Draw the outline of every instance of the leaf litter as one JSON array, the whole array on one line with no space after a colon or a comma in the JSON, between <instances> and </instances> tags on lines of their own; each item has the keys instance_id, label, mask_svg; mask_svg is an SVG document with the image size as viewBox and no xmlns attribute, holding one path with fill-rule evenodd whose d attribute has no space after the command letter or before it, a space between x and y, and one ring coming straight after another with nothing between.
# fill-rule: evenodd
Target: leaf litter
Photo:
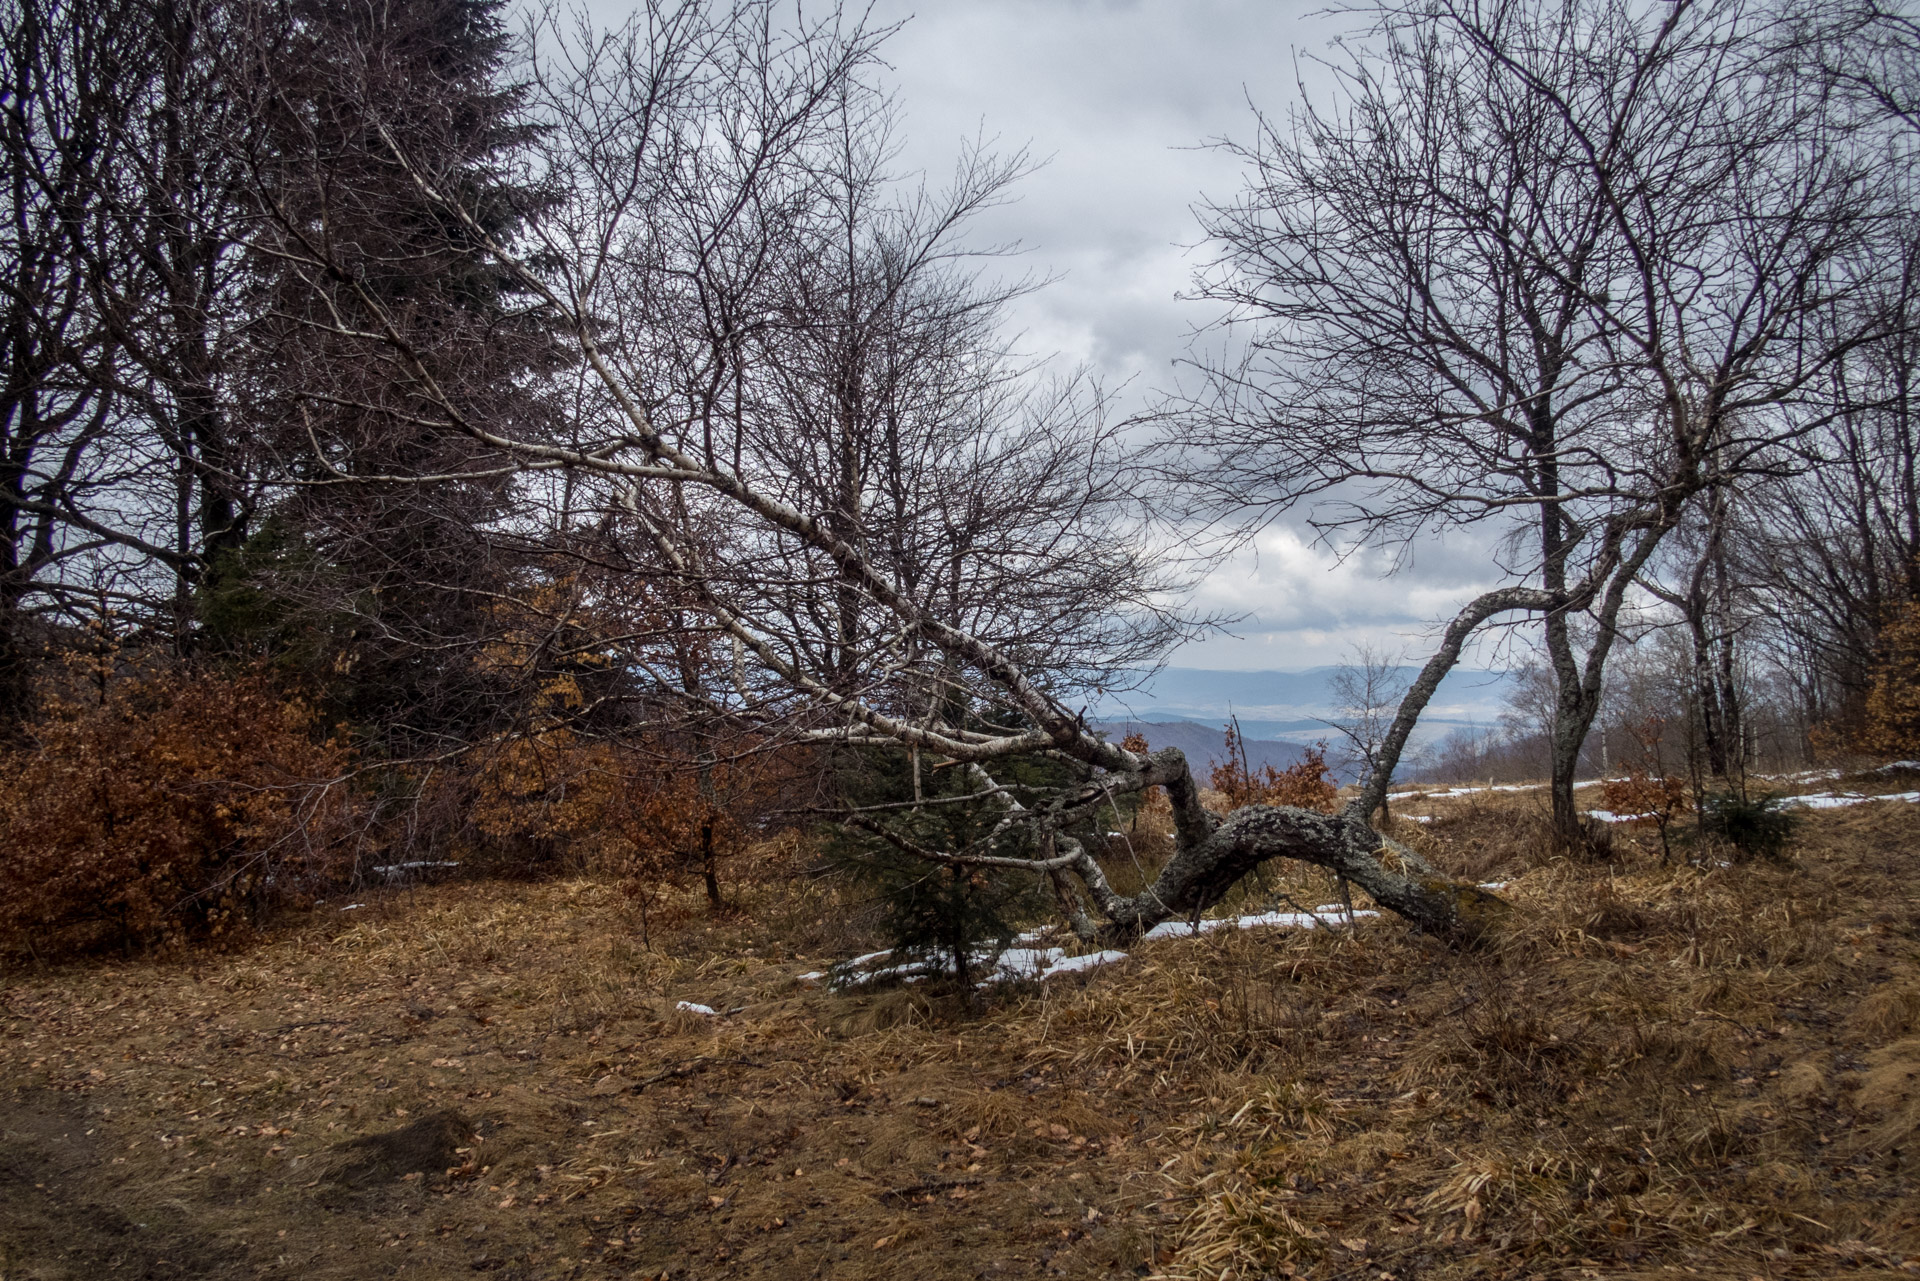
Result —
<instances>
[{"instance_id":1,"label":"leaf litter","mask_svg":"<svg viewBox=\"0 0 1920 1281\"><path fill-rule=\"evenodd\" d=\"M1137 942L1124 963L991 989L978 1009L930 984L840 992L796 980L825 972L846 906L806 879L772 877L716 921L688 900L646 948L618 887L587 880L525 885L456 882L383 893L346 919L323 909L238 953L13 971L0 980L0 1250L9 1274L349 1277L480 1272L526 1277L1158 1277L1893 1276L1920 1270L1914 1134L1920 1131L1920 901L1908 865L1920 826L1904 804L1812 812L1793 864L1666 869L1629 833L1610 868L1540 859L1514 836L1532 796L1455 797L1401 837L1465 876L1501 876L1524 921L1499 947L1454 954L1385 921L1348 929L1227 929ZM1307 904L1332 887L1304 872L1289 890ZM1221 919L1261 915L1251 892Z\"/></svg>"}]
</instances>

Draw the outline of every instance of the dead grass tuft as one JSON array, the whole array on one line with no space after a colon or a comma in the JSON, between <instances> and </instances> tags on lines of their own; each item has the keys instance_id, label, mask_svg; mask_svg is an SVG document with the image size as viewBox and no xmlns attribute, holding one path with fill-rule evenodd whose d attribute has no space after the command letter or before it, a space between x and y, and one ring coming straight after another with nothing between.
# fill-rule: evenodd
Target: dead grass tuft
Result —
<instances>
[{"instance_id":1,"label":"dead grass tuft","mask_svg":"<svg viewBox=\"0 0 1920 1281\"><path fill-rule=\"evenodd\" d=\"M1869 1120L1855 1147L1862 1152L1897 1153L1920 1128L1920 1038L1908 1038L1875 1050L1867 1056L1865 1066L1852 1092L1853 1103Z\"/></svg>"},{"instance_id":2,"label":"dead grass tuft","mask_svg":"<svg viewBox=\"0 0 1920 1281\"><path fill-rule=\"evenodd\" d=\"M1565 1154L1535 1148L1516 1159L1499 1156L1479 1156L1456 1162L1439 1184L1421 1200L1420 1209L1443 1218L1458 1214L1464 1233L1472 1235L1487 1217L1490 1209L1496 1213L1561 1211L1569 1197L1574 1165Z\"/></svg>"},{"instance_id":3,"label":"dead grass tuft","mask_svg":"<svg viewBox=\"0 0 1920 1281\"><path fill-rule=\"evenodd\" d=\"M1868 994L1855 1013L1853 1022L1867 1035L1877 1037L1897 1036L1913 1031L1920 1022L1920 984L1890 984Z\"/></svg>"}]
</instances>

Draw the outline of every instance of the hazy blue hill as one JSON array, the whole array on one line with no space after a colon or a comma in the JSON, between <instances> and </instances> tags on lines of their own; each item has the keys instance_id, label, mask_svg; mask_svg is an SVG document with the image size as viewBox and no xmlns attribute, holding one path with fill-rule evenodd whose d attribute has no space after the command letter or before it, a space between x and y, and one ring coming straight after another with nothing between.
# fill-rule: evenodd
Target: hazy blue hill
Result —
<instances>
[{"instance_id":1,"label":"hazy blue hill","mask_svg":"<svg viewBox=\"0 0 1920 1281\"><path fill-rule=\"evenodd\" d=\"M1130 733L1139 732L1146 737L1151 748L1178 747L1184 752L1202 783L1213 766L1225 759L1225 735L1222 727L1179 720L1157 721L1128 720L1096 723L1095 728L1107 732L1110 741L1118 741ZM1296 743L1249 739L1245 744L1249 766L1256 771L1268 765L1282 770L1302 759L1303 747Z\"/></svg>"},{"instance_id":2,"label":"hazy blue hill","mask_svg":"<svg viewBox=\"0 0 1920 1281\"><path fill-rule=\"evenodd\" d=\"M1337 714L1330 684L1340 669L1333 665L1294 671L1229 671L1174 667L1162 670L1145 689L1100 700L1088 714L1103 723L1140 722L1144 723L1191 722L1197 727L1214 726L1216 735L1230 716L1238 716L1243 732L1256 739L1309 743L1334 734L1322 721ZM1512 678L1506 673L1475 669L1457 669L1446 678L1423 717L1418 738L1429 739L1465 725L1491 726L1498 719ZM1418 669L1400 669L1409 680Z\"/></svg>"}]
</instances>

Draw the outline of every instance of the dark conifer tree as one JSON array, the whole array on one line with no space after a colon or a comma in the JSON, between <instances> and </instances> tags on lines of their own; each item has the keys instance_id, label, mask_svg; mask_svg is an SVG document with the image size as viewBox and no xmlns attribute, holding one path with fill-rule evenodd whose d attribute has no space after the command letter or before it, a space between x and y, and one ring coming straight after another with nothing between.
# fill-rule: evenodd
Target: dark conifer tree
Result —
<instances>
[{"instance_id":1,"label":"dark conifer tree","mask_svg":"<svg viewBox=\"0 0 1920 1281\"><path fill-rule=\"evenodd\" d=\"M261 70L273 124L268 226L284 242L311 238L288 256L261 256L271 314L257 347L263 449L290 462L293 485L248 547L234 583L207 601L205 619L231 643L269 644L321 675L340 713L407 738L482 730L514 714L519 674L501 665L499 601L528 586L528 548L507 533L517 496L512 481L490 477L487 452L410 401L390 364L342 331L371 326L369 302L402 326L405 349L452 395L468 418L504 435L522 435L547 412L529 375L552 361L537 314L488 260L466 220L422 194L407 166L423 168L488 234L509 241L544 208L543 197L510 177L516 149L529 137L515 89L501 82L508 46L498 0L301 0L292 11L290 71ZM473 478L428 486L335 483L328 466L361 474L455 474Z\"/></svg>"}]
</instances>

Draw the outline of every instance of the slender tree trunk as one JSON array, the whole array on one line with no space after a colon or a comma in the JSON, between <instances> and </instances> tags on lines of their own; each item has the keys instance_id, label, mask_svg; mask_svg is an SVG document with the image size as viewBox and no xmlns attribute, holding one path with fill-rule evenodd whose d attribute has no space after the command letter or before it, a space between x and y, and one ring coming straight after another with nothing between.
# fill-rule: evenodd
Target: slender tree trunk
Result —
<instances>
[{"instance_id":1,"label":"slender tree trunk","mask_svg":"<svg viewBox=\"0 0 1920 1281\"><path fill-rule=\"evenodd\" d=\"M1713 551L1716 605L1717 641L1716 701L1719 711L1727 775L1743 777L1748 756L1743 713L1736 675L1736 624L1733 605L1733 585L1727 563L1724 540L1719 539Z\"/></svg>"},{"instance_id":2,"label":"slender tree trunk","mask_svg":"<svg viewBox=\"0 0 1920 1281\"><path fill-rule=\"evenodd\" d=\"M953 958L954 972L959 991L971 1002L973 990L973 978L968 951L969 940L955 917L950 919L955 927L948 933L947 948ZM953 882L957 893L964 894L965 890L962 884L968 874L965 869L956 867L948 869L948 875Z\"/></svg>"},{"instance_id":3,"label":"slender tree trunk","mask_svg":"<svg viewBox=\"0 0 1920 1281\"><path fill-rule=\"evenodd\" d=\"M1558 708L1551 741L1550 793L1554 836L1567 850L1579 850L1585 847L1587 835L1576 801L1575 790L1580 756L1598 710L1599 699L1584 696L1584 690L1576 689L1573 699L1563 697Z\"/></svg>"},{"instance_id":4,"label":"slender tree trunk","mask_svg":"<svg viewBox=\"0 0 1920 1281\"><path fill-rule=\"evenodd\" d=\"M9 457L0 480L0 742L15 741L30 713L31 675L21 636L22 617L20 607L31 576L22 547L31 543L23 518L24 468ZM0 422L12 417L24 418L30 410L22 403L9 415L0 408Z\"/></svg>"},{"instance_id":5,"label":"slender tree trunk","mask_svg":"<svg viewBox=\"0 0 1920 1281\"><path fill-rule=\"evenodd\" d=\"M1597 708L1597 701L1586 698L1579 662L1574 653L1571 632L1564 611L1549 612L1545 624L1548 653L1555 674L1557 691L1553 722L1549 738L1549 788L1552 834L1558 844L1570 850L1580 848L1585 838L1574 798L1574 785L1580 751Z\"/></svg>"},{"instance_id":6,"label":"slender tree trunk","mask_svg":"<svg viewBox=\"0 0 1920 1281\"><path fill-rule=\"evenodd\" d=\"M1581 752L1601 706L1605 666L1618 634L1618 622L1629 588L1635 584L1654 551L1678 518L1677 509L1667 509L1657 523L1643 527L1606 575L1604 587L1587 606L1597 628L1583 660L1576 660L1566 613L1569 604L1563 591L1555 592L1560 602L1546 614L1548 645L1559 685L1551 744L1552 823L1555 837L1570 849L1584 849L1588 837L1574 800L1574 785Z\"/></svg>"},{"instance_id":7,"label":"slender tree trunk","mask_svg":"<svg viewBox=\"0 0 1920 1281\"><path fill-rule=\"evenodd\" d=\"M1574 650L1567 609L1563 606L1547 611L1543 621L1549 663L1555 677L1557 697L1550 741L1550 793L1553 832L1558 843L1575 849L1583 839L1572 790L1579 748L1593 713L1583 708L1581 670ZM1538 514L1542 585L1557 598L1564 599L1567 586L1568 533L1560 504L1542 500ZM1538 491L1543 500L1555 499L1560 493L1556 423L1544 398L1533 407L1531 449L1540 461Z\"/></svg>"},{"instance_id":8,"label":"slender tree trunk","mask_svg":"<svg viewBox=\"0 0 1920 1281\"><path fill-rule=\"evenodd\" d=\"M21 634L20 594L12 581L0 585L0 743L12 743L19 739L32 711L32 664Z\"/></svg>"},{"instance_id":9,"label":"slender tree trunk","mask_svg":"<svg viewBox=\"0 0 1920 1281\"><path fill-rule=\"evenodd\" d=\"M1695 587L1688 597L1687 620L1692 650L1692 681L1699 710L1700 733L1708 771L1714 778L1724 778L1727 772L1727 737L1721 710L1721 702L1714 671L1714 644L1708 625L1709 611L1700 576L1696 574Z\"/></svg>"},{"instance_id":10,"label":"slender tree trunk","mask_svg":"<svg viewBox=\"0 0 1920 1281\"><path fill-rule=\"evenodd\" d=\"M723 905L717 874L714 839L714 822L710 816L701 826L701 863L706 893L710 909L719 910Z\"/></svg>"}]
</instances>

